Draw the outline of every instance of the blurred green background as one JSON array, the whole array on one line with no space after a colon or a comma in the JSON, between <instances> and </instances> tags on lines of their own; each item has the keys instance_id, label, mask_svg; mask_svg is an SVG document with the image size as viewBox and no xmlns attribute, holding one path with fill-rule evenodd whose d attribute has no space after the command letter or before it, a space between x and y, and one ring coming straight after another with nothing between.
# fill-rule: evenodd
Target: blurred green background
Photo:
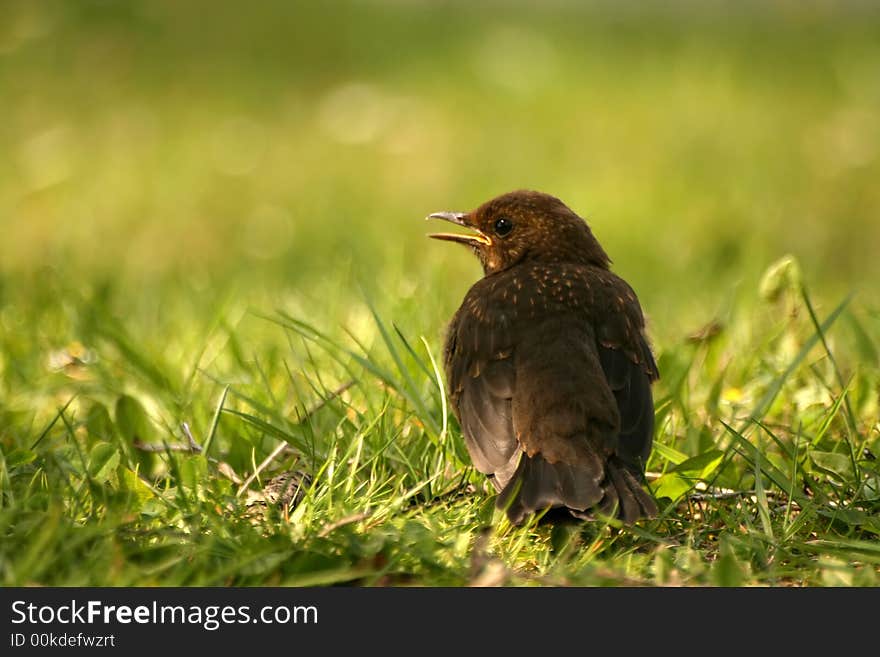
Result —
<instances>
[{"instance_id":1,"label":"blurred green background","mask_svg":"<svg viewBox=\"0 0 880 657\"><path fill-rule=\"evenodd\" d=\"M369 340L365 295L408 335L425 335L439 348L445 323L480 270L464 249L426 241L424 215L441 209L465 210L512 188L533 188L558 195L589 221L620 272L639 292L657 350L755 300L761 272L785 253L796 256L820 305L857 290L857 303L875 307L880 266L880 10L857 3L789 2L759 3L373 2L260 2L243 9L240 3L88 0L49 2L4 2L0 24L0 374L7 395L24 395L33 407L35 390L70 395L46 360L70 342L96 342L95 330L115 321L148 356L178 363L195 358L218 325L238 331L245 351L273 332L245 312L284 309L330 331L351 330Z\"/></svg>"},{"instance_id":2,"label":"blurred green background","mask_svg":"<svg viewBox=\"0 0 880 657\"><path fill-rule=\"evenodd\" d=\"M355 278L393 296L419 290L426 303L445 304L456 300L477 275L477 266L458 250L425 242L421 218L432 210L469 208L503 191L526 186L556 194L589 220L622 274L632 281L661 332L694 315L712 315L719 296L743 281L753 286L761 270L784 252L796 254L818 294L835 293L878 279L880 235L880 36L876 10L853 3L666 3L268 2L252 3L149 1L4 2L0 24L0 261L5 280L27 285L19 275L48 268L82 287L103 277L130 281L132 296L160 284L164 295L217 289L248 279L254 293L323 289L330 278L341 294Z\"/></svg>"},{"instance_id":3,"label":"blurred green background","mask_svg":"<svg viewBox=\"0 0 880 657\"><path fill-rule=\"evenodd\" d=\"M220 557L259 554L264 536L244 533L214 497L190 509L194 527L164 544L181 565L173 576L158 566L141 579L140 564L165 558L149 536L178 521L150 514L153 503L106 502L90 477L133 476L126 442L115 452L107 437L149 426L152 440L182 440L185 421L199 441L217 432L213 454L246 475L287 433L300 437L301 412L349 378L358 387L312 428L320 452L348 454L354 425L381 474L353 472L340 508L321 497L336 484L319 479L308 522L290 524L292 532L311 531L384 499L409 500L408 490L456 466L459 436L437 444L426 424L443 420L438 391L423 372L405 400L372 370L339 362L262 317L280 310L347 344L351 334L388 362L368 301L416 347L439 356L446 322L480 272L477 261L460 247L428 241L424 215L437 210L466 210L513 188L533 188L559 196L586 219L643 304L663 376L656 388L659 454L651 467L732 448L718 418L742 420L790 366L802 364L807 377L790 381L770 415L795 436L818 421L813 448L831 424L846 389L849 425L838 418L828 441L860 430L858 448L877 442L880 246L880 4L856 2L440 2L397 0L253 3L161 0L0 0L0 451L0 528L8 539L0 564L6 582L264 582ZM774 303L761 302L761 274L786 254L794 255L821 318L852 290L840 355L845 377L818 351L797 353L814 330L789 266ZM410 559L410 529L433 545L482 520L463 501L445 511L443 496L425 508L425 528L405 515L345 539L371 541L386 531L393 558ZM84 517L103 550L64 557ZM735 458L723 484L738 488L753 469ZM468 538L463 535L454 581L467 581ZM185 491L230 484L203 471ZM715 559L713 528L695 515L695 531L709 531L707 563ZM361 478L383 485L368 499L350 485ZM151 419L134 422L123 411L136 398ZM544 563L539 543L520 562ZM136 539L114 538L114 528L132 526ZM286 556L292 543L277 536L273 549ZM615 546L607 563L623 564ZM242 409L261 416L244 423ZM703 350L718 329L724 336Z\"/></svg>"}]
</instances>

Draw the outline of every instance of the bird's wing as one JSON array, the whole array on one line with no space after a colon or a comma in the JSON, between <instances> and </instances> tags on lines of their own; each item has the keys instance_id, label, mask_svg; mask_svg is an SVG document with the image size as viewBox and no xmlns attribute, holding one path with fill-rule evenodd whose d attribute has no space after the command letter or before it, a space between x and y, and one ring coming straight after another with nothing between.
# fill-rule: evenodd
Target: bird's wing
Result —
<instances>
[{"instance_id":1,"label":"bird's wing","mask_svg":"<svg viewBox=\"0 0 880 657\"><path fill-rule=\"evenodd\" d=\"M607 297L611 299L616 312L602 314L604 319L597 328L597 343L599 359L608 384L614 395L620 415L620 424L616 454L641 479L652 446L654 413L651 383L660 376L650 348L644 336L644 321L641 310L634 294L626 283L614 276L609 282Z\"/></svg>"},{"instance_id":2,"label":"bird's wing","mask_svg":"<svg viewBox=\"0 0 880 657\"><path fill-rule=\"evenodd\" d=\"M468 451L477 469L486 474L507 473L507 479L514 472L518 455L517 443L512 422L511 401L515 385L515 373L512 357L513 352L508 325L503 314L494 316L491 323L486 321L487 315L466 302L453 318L448 331L445 352L445 365L452 407L460 423Z\"/></svg>"},{"instance_id":3,"label":"bird's wing","mask_svg":"<svg viewBox=\"0 0 880 657\"><path fill-rule=\"evenodd\" d=\"M533 322L520 332L515 361L517 384L513 402L513 424L524 451L530 456L540 454L550 462L584 466L594 471L600 481L603 475L602 461L615 450L619 423L617 405L602 368L593 328L577 314L569 312Z\"/></svg>"},{"instance_id":4,"label":"bird's wing","mask_svg":"<svg viewBox=\"0 0 880 657\"><path fill-rule=\"evenodd\" d=\"M497 503L516 524L529 513L551 506L565 506L576 517L589 517L595 507L605 514L615 514L628 523L657 513L655 503L639 484L651 446L653 430L653 405L650 386L657 369L642 333L641 315L637 305L617 309L618 291L607 292L614 304L609 313L601 311L603 285L591 282L597 294L582 294L581 299L592 301L586 317L571 311L549 316L519 332L515 360L516 388L512 404L514 430L525 453L513 480L501 491Z\"/></svg>"},{"instance_id":5,"label":"bird's wing","mask_svg":"<svg viewBox=\"0 0 880 657\"><path fill-rule=\"evenodd\" d=\"M497 502L516 523L528 513L550 505L565 505L577 515L595 505L608 514L614 509L628 522L654 512L653 503L638 484L651 444L653 413L650 384L657 375L653 358L642 334L643 321L634 295L631 304L612 287L607 287L614 307L602 313L604 281L595 281L582 297L590 301L587 317L566 307L551 307L541 318L520 314L475 285L450 323L444 357L452 407L458 417L469 453L477 469L491 476L500 493Z\"/></svg>"},{"instance_id":6,"label":"bird's wing","mask_svg":"<svg viewBox=\"0 0 880 657\"><path fill-rule=\"evenodd\" d=\"M616 451L618 457L628 465L632 471L641 477L652 447L654 413L651 386L651 379L642 366L633 362L622 349L599 345L598 351L601 364L610 388L615 398L620 418L620 426ZM646 344L644 348L646 353L651 354ZM653 365L653 357L649 362Z\"/></svg>"},{"instance_id":7,"label":"bird's wing","mask_svg":"<svg viewBox=\"0 0 880 657\"><path fill-rule=\"evenodd\" d=\"M524 454L515 478L500 494L496 504L505 509L513 522L520 522L525 514L550 506L562 506L582 512L600 503L605 495L606 461L616 441L617 413L615 401L602 372L591 326L575 313L568 312L536 318L520 327L514 359L516 382L512 406L514 432Z\"/></svg>"}]
</instances>

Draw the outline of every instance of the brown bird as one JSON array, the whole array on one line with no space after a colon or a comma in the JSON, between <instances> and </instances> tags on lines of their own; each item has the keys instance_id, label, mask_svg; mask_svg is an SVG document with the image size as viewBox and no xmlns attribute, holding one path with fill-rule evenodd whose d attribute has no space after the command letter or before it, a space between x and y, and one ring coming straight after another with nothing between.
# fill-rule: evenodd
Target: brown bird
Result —
<instances>
[{"instance_id":1,"label":"brown bird","mask_svg":"<svg viewBox=\"0 0 880 657\"><path fill-rule=\"evenodd\" d=\"M483 267L485 276L470 288L449 326L445 347L445 369L453 408L475 467L488 476L499 493L496 504L518 525L532 512L560 506L579 518L592 518L595 511L620 518L627 523L657 514L657 506L641 485L653 438L653 404L650 384L660 376L644 333L644 319L637 297L628 284L609 270L610 260L584 220L555 197L533 191L513 191L489 201L470 213L442 212L429 215L472 229L470 234L436 233L429 237L461 243L473 249Z\"/></svg>"}]
</instances>

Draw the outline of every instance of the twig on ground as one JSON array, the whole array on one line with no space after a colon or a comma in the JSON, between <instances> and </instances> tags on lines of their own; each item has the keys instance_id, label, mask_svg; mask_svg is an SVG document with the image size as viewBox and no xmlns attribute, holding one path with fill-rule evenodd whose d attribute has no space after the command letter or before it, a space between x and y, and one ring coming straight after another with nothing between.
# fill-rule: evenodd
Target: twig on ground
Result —
<instances>
[{"instance_id":1,"label":"twig on ground","mask_svg":"<svg viewBox=\"0 0 880 657\"><path fill-rule=\"evenodd\" d=\"M346 516L334 522L325 525L318 533L318 537L323 538L339 528L351 524L367 519L371 514L371 510L357 513Z\"/></svg>"},{"instance_id":2,"label":"twig on ground","mask_svg":"<svg viewBox=\"0 0 880 657\"><path fill-rule=\"evenodd\" d=\"M187 439L188 443L168 443L163 441L161 444L150 443L146 443L137 438L132 443L134 448L144 452L153 453L157 453L169 451L177 451L198 454L202 452L202 447L195 440L192 435L191 431L187 422L182 422L181 427L182 431Z\"/></svg>"},{"instance_id":3,"label":"twig on ground","mask_svg":"<svg viewBox=\"0 0 880 657\"><path fill-rule=\"evenodd\" d=\"M138 440L134 440L132 444L134 448L140 451L151 453L160 453L169 451L178 452L184 452L197 454L201 452L201 448L194 449L192 445L183 443L148 443Z\"/></svg>"},{"instance_id":4,"label":"twig on ground","mask_svg":"<svg viewBox=\"0 0 880 657\"><path fill-rule=\"evenodd\" d=\"M181 427L183 432L187 438L192 451L200 454L203 450L202 446L197 443L193 437L187 422L182 422Z\"/></svg>"},{"instance_id":5,"label":"twig on ground","mask_svg":"<svg viewBox=\"0 0 880 657\"><path fill-rule=\"evenodd\" d=\"M202 454L203 448L194 438L187 422L181 422L181 428L189 443L166 443L158 444L146 443L138 439L134 440L132 444L135 449L148 453L179 452L194 454ZM241 485L242 480L228 463L216 459L212 457L207 457L209 462L218 467L218 472L237 485ZM139 475L141 479L152 487L152 485L146 477Z\"/></svg>"},{"instance_id":6,"label":"twig on ground","mask_svg":"<svg viewBox=\"0 0 880 657\"><path fill-rule=\"evenodd\" d=\"M294 452L287 443L281 442L255 469L253 473L244 480L237 492L237 496L240 497L260 474L274 459L287 450ZM337 397L354 385L355 381L350 380L331 392L327 397L323 398L317 403L308 409L297 424L301 424L305 421L312 415L325 406L328 402Z\"/></svg>"},{"instance_id":7,"label":"twig on ground","mask_svg":"<svg viewBox=\"0 0 880 657\"><path fill-rule=\"evenodd\" d=\"M240 486L236 496L241 496L247 489L250 485L269 464L279 455L283 452L287 451L294 452L286 442L281 442L276 447L255 469L253 473L246 478Z\"/></svg>"}]
</instances>

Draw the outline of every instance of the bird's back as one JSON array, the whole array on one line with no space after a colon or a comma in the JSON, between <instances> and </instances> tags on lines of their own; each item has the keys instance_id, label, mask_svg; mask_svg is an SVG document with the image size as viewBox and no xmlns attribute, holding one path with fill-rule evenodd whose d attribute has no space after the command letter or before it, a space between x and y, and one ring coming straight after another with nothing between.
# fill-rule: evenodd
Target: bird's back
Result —
<instances>
[{"instance_id":1,"label":"bird's back","mask_svg":"<svg viewBox=\"0 0 880 657\"><path fill-rule=\"evenodd\" d=\"M550 506L566 506L576 515L587 515L594 506L608 513L614 508L627 521L656 512L652 502L639 485L653 435L653 412L650 385L657 371L643 335L643 319L637 300L627 284L606 269L587 265L551 263L525 263L479 280L468 293L448 329L445 357L451 400L476 468L489 475L500 492L499 501L517 523L528 513Z\"/></svg>"}]
</instances>

